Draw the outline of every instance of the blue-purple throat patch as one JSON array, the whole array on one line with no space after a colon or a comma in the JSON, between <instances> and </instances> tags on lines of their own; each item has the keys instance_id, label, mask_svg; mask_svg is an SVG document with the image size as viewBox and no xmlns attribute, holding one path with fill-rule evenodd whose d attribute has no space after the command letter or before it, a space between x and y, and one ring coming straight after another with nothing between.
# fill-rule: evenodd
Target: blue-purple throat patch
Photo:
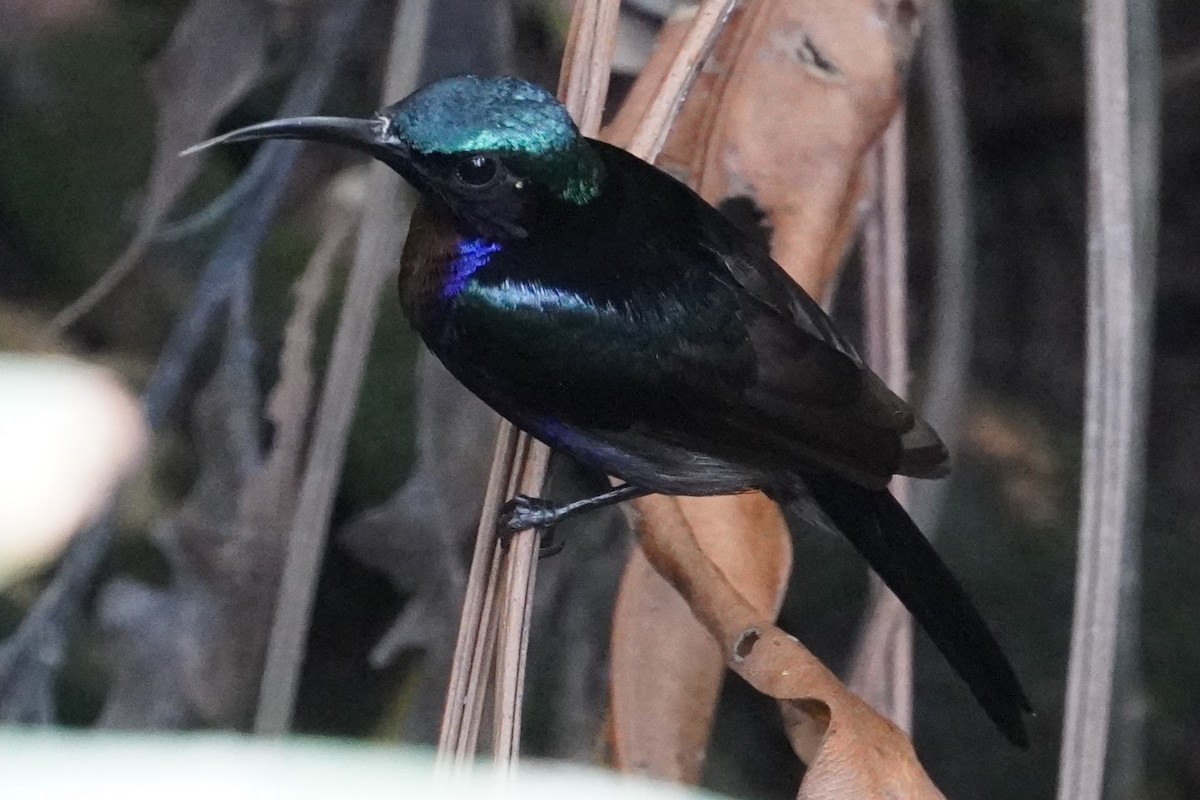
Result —
<instances>
[{"instance_id":1,"label":"blue-purple throat patch","mask_svg":"<svg viewBox=\"0 0 1200 800\"><path fill-rule=\"evenodd\" d=\"M465 286L475 272L487 265L492 255L499 251L501 247L500 243L480 238L464 240L460 243L458 253L450 263L442 291L442 298L447 300L457 295Z\"/></svg>"}]
</instances>

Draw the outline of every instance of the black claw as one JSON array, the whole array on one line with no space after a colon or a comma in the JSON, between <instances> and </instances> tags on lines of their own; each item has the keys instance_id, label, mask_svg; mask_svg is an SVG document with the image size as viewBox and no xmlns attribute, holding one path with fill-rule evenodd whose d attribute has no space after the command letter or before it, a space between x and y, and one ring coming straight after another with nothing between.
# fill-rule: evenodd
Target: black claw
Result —
<instances>
[{"instance_id":1,"label":"black claw","mask_svg":"<svg viewBox=\"0 0 1200 800\"><path fill-rule=\"evenodd\" d=\"M500 538L506 546L516 533L530 529L538 529L542 531L538 554L540 558L550 557L562 551L566 544L556 540L552 533L552 527L560 518L562 511L557 505L546 499L522 495L518 495L505 503L498 514L497 529Z\"/></svg>"},{"instance_id":2,"label":"black claw","mask_svg":"<svg viewBox=\"0 0 1200 800\"><path fill-rule=\"evenodd\" d=\"M548 500L518 494L503 505L498 516L498 533L505 541L521 531L533 528L543 528L553 525L558 516L558 507Z\"/></svg>"}]
</instances>

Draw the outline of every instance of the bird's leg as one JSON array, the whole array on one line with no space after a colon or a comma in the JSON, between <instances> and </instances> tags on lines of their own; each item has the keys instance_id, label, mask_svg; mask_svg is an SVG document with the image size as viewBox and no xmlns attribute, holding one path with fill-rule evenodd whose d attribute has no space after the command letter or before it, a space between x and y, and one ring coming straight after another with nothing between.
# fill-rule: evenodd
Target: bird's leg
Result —
<instances>
[{"instance_id":1,"label":"bird's leg","mask_svg":"<svg viewBox=\"0 0 1200 800\"><path fill-rule=\"evenodd\" d=\"M547 499L518 495L505 503L498 516L498 533L505 542L518 532L532 528L549 528L569 518L584 512L633 499L651 493L647 490L630 484L624 484L606 492L565 504L558 505Z\"/></svg>"}]
</instances>

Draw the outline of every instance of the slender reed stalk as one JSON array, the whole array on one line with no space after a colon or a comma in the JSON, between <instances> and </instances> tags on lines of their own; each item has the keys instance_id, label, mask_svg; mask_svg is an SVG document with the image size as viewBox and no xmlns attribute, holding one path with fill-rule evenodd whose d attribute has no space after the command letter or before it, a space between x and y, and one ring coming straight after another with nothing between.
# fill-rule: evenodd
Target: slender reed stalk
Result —
<instances>
[{"instance_id":1,"label":"slender reed stalk","mask_svg":"<svg viewBox=\"0 0 1200 800\"><path fill-rule=\"evenodd\" d=\"M396 222L408 217L398 178L381 164L372 165L367 190L374 201L367 206L324 381L314 429L295 510L267 652L254 728L257 734L280 735L290 727L320 565L347 440L362 381L385 278L398 262L402 233ZM405 0L398 6L384 92L385 102L415 90L431 0Z\"/></svg>"},{"instance_id":2,"label":"slender reed stalk","mask_svg":"<svg viewBox=\"0 0 1200 800\"><path fill-rule=\"evenodd\" d=\"M492 654L496 654L493 755L505 773L518 755L523 684L537 555L537 535L530 530L517 535L506 549L497 553L494 525L501 499L518 491L534 496L542 491L550 450L502 421L474 555L438 747L439 761L443 769L462 770L474 755L483 708L483 693L492 671ZM560 97L578 123L582 134L594 137L598 133L613 52L619 3L608 0L585 0L576 5L560 78ZM651 162L656 157L701 64L709 53L736 0L705 0L649 112L638 127L631 152Z\"/></svg>"},{"instance_id":3,"label":"slender reed stalk","mask_svg":"<svg viewBox=\"0 0 1200 800\"><path fill-rule=\"evenodd\" d=\"M1059 800L1097 800L1103 795L1118 629L1122 571L1140 525L1149 347L1150 263L1140 263L1133 203L1133 160L1129 82L1129 6L1126 0L1088 0L1084 15L1087 34L1089 209L1087 365L1081 503L1074 614L1058 792Z\"/></svg>"},{"instance_id":4,"label":"slender reed stalk","mask_svg":"<svg viewBox=\"0 0 1200 800\"><path fill-rule=\"evenodd\" d=\"M909 361L907 317L905 119L903 110L899 111L870 158L875 200L864 228L864 295L867 355L872 367L901 397L908 394ZM849 687L905 731L911 731L913 707L912 619L901 603L874 573L871 577L871 600L848 680ZM896 478L890 488L902 502L906 502L910 485L906 479Z\"/></svg>"}]
</instances>

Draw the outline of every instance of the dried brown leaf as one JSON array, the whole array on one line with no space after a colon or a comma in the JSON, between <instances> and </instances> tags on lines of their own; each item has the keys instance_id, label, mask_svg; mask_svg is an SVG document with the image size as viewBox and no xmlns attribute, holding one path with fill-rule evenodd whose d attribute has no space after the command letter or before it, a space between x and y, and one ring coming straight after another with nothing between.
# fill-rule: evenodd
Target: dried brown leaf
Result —
<instances>
[{"instance_id":1,"label":"dried brown leaf","mask_svg":"<svg viewBox=\"0 0 1200 800\"><path fill-rule=\"evenodd\" d=\"M725 666L725 659L715 640L695 616L685 601L651 566L640 548L635 548L624 574L615 607L611 648L611 741L614 764L620 769L687 784L697 784ZM762 617L775 618L791 568L791 541L775 504L760 496L691 498L680 504L707 555L745 595Z\"/></svg>"},{"instance_id":2,"label":"dried brown leaf","mask_svg":"<svg viewBox=\"0 0 1200 800\"><path fill-rule=\"evenodd\" d=\"M718 642L728 666L760 692L781 701L790 741L809 768L797 796L802 800L859 800L863 798L906 798L912 800L936 800L943 797L921 767L906 735L845 688L821 663L794 638L783 632L741 595L700 546L692 530L695 520L686 518L676 498L652 496L639 501L639 535L647 559L687 601L692 610Z\"/></svg>"},{"instance_id":3,"label":"dried brown leaf","mask_svg":"<svg viewBox=\"0 0 1200 800\"><path fill-rule=\"evenodd\" d=\"M690 181L705 198L720 199L749 195L766 214L774 233L772 248L777 260L811 293L815 276L829 276L836 268L856 221L863 157L882 132L900 104L900 78L916 33L910 22L905 31L909 45L897 51L892 42L901 36L880 13L894 4L860 0L834 5L808 0L779 0L745 5L736 12L689 97L658 164Z\"/></svg>"},{"instance_id":4,"label":"dried brown leaf","mask_svg":"<svg viewBox=\"0 0 1200 800\"><path fill-rule=\"evenodd\" d=\"M619 766L691 783L697 778L723 659L765 694L780 699L793 746L810 767L799 796L807 798L941 797L920 768L906 736L845 689L813 656L771 624L790 562L790 537L775 505L759 494L720 498L647 498L637 503L644 551L631 562L622 586L614 623L612 708L614 757ZM688 98L658 164L691 181L710 202L748 195L765 214L773 230L773 255L807 291L821 297L835 271L856 221L862 159L899 105L899 76L912 48L913 20L896 14L880 19L892 7L863 1L838 5L783 0L745 6L735 13ZM684 40L688 19L676 16L664 29L658 46L606 137L620 143L628 140ZM638 559L645 557L687 599L689 608L726 647L716 648ZM772 544L777 572L748 568L765 541Z\"/></svg>"},{"instance_id":5,"label":"dried brown leaf","mask_svg":"<svg viewBox=\"0 0 1200 800\"><path fill-rule=\"evenodd\" d=\"M84 315L134 269L150 245L154 233L176 201L196 176L203 162L196 158L179 158L179 152L194 142L258 82L265 65L269 12L261 0L195 0L177 24L168 44L152 68L151 81L159 113L156 129L156 145L143 207L130 243L107 270L82 296L62 310L50 323L47 338L53 337Z\"/></svg>"}]
</instances>

